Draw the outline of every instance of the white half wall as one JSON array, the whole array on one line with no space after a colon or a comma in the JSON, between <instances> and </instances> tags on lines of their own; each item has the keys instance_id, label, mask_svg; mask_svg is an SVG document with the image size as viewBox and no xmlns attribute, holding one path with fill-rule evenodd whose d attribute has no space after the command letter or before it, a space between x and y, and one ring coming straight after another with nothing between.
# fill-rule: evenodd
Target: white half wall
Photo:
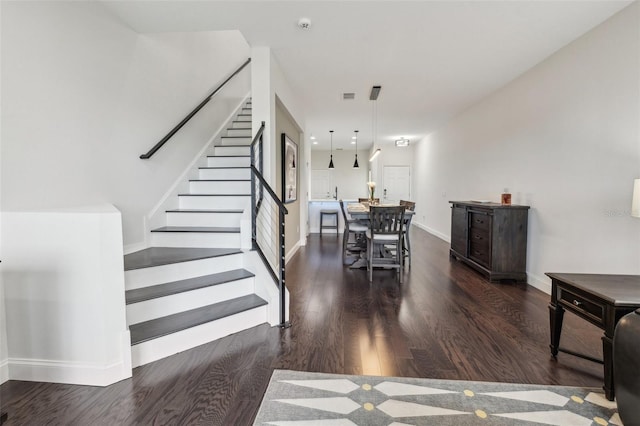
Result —
<instances>
[{"instance_id":1,"label":"white half wall","mask_svg":"<svg viewBox=\"0 0 640 426\"><path fill-rule=\"evenodd\" d=\"M277 162L277 153L280 148L280 137L277 133L276 118L276 97L282 110L286 111L288 119L293 127L304 129L306 124L303 104L289 84L287 78L271 51L270 47L258 46L251 48L252 67L251 72L252 108L252 119L253 135L257 133L262 121L265 121L265 129L263 137L264 151L264 177L274 189L278 192L276 175L280 173ZM297 203L287 205L288 210L298 210L290 216L298 218L299 236L297 242L289 241L287 247L292 247L306 244L307 211L308 165L305 161L299 169L299 190ZM303 144L304 135L300 134L299 156L306 158L306 148Z\"/></svg>"},{"instance_id":2,"label":"white half wall","mask_svg":"<svg viewBox=\"0 0 640 426\"><path fill-rule=\"evenodd\" d=\"M513 203L532 206L529 215L527 269L530 283L549 292L551 283L544 272L569 272L631 274L640 274L640 221L630 217L632 183L640 174L640 17L638 1L560 50L515 80L455 118L416 145L413 186L416 190L416 215L414 222L445 238L450 238L450 200L488 199L496 202L505 187L513 194Z\"/></svg>"},{"instance_id":3,"label":"white half wall","mask_svg":"<svg viewBox=\"0 0 640 426\"><path fill-rule=\"evenodd\" d=\"M1 185L3 211L47 210L107 202L116 205L122 213L125 245L145 244L144 219L165 193L248 93L250 85L249 68L240 74L149 160L140 160L139 155L144 154L249 57L249 46L238 31L147 34L137 34L119 20L99 2L34 1L30 2L1 2L2 110Z\"/></svg>"},{"instance_id":4,"label":"white half wall","mask_svg":"<svg viewBox=\"0 0 640 426\"><path fill-rule=\"evenodd\" d=\"M122 233L120 212L110 204L86 208L52 212L6 212L2 214L2 277L7 336L6 343L9 379L105 386L131 376L130 338L126 322Z\"/></svg>"}]
</instances>

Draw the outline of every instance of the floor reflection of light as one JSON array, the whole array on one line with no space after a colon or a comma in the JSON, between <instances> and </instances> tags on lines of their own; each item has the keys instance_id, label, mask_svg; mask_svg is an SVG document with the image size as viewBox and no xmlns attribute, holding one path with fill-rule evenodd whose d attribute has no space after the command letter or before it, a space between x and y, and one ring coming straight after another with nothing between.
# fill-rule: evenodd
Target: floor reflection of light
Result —
<instances>
[{"instance_id":1,"label":"floor reflection of light","mask_svg":"<svg viewBox=\"0 0 640 426\"><path fill-rule=\"evenodd\" d=\"M362 363L362 374L367 375L381 375L380 366L375 338L374 334L370 334L366 326L360 328L361 330L359 336L359 344Z\"/></svg>"}]
</instances>

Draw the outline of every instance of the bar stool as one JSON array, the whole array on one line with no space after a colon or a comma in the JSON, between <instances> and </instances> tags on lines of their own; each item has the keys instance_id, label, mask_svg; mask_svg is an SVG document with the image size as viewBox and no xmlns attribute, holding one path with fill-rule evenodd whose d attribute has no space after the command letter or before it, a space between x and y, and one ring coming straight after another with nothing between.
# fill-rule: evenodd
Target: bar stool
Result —
<instances>
[{"instance_id":1,"label":"bar stool","mask_svg":"<svg viewBox=\"0 0 640 426\"><path fill-rule=\"evenodd\" d=\"M338 211L336 210L321 210L320 213L320 236L322 239L322 231L324 228L329 229L336 229L336 235L338 235ZM333 216L335 217L335 225L325 225L324 222L324 217L325 215L330 217Z\"/></svg>"}]
</instances>

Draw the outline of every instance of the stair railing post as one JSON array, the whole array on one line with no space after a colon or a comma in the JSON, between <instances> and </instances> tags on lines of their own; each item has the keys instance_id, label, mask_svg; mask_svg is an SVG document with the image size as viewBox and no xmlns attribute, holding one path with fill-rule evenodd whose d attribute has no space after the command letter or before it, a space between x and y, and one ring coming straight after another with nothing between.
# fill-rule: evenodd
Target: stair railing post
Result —
<instances>
[{"instance_id":1,"label":"stair railing post","mask_svg":"<svg viewBox=\"0 0 640 426\"><path fill-rule=\"evenodd\" d=\"M283 210L279 208L279 227L278 225L279 233L279 293L280 315L280 327L285 328L289 327L290 325L286 320L286 315L285 284L285 214Z\"/></svg>"},{"instance_id":2,"label":"stair railing post","mask_svg":"<svg viewBox=\"0 0 640 426\"><path fill-rule=\"evenodd\" d=\"M251 176L251 209L252 231L251 236L253 249L255 249L256 244L257 226L257 220L256 197L256 178L254 173L252 171ZM253 168L255 163L254 156L254 147L252 144L250 154L251 155L250 162L251 167Z\"/></svg>"}]
</instances>

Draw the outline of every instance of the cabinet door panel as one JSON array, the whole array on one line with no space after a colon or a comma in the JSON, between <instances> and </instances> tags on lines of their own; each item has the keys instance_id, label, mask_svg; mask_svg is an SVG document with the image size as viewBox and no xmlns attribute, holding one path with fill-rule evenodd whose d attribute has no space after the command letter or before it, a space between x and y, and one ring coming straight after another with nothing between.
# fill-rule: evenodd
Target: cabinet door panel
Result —
<instances>
[{"instance_id":1,"label":"cabinet door panel","mask_svg":"<svg viewBox=\"0 0 640 426\"><path fill-rule=\"evenodd\" d=\"M467 255L467 228L468 226L466 208L453 205L452 210L451 248L458 253L465 256Z\"/></svg>"}]
</instances>

